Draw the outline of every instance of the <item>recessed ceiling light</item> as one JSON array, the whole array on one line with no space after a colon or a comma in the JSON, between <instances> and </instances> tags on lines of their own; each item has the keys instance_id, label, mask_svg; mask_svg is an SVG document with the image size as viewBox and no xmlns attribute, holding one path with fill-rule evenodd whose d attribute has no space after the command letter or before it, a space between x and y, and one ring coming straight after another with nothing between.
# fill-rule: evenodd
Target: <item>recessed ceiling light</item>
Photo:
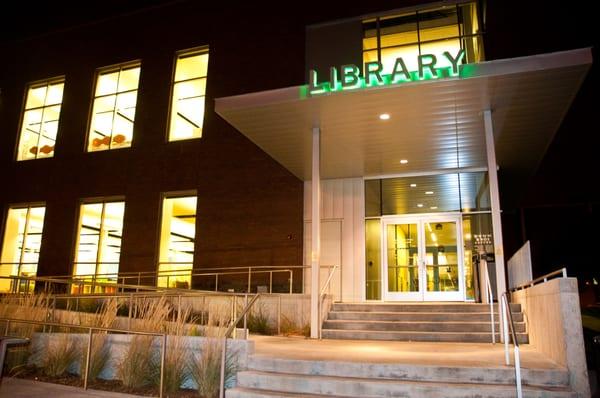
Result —
<instances>
[{"instance_id":1,"label":"recessed ceiling light","mask_svg":"<svg viewBox=\"0 0 600 398\"><path fill-rule=\"evenodd\" d=\"M379 115L380 120L389 120L390 118L390 114L386 113L383 113Z\"/></svg>"},{"instance_id":2,"label":"recessed ceiling light","mask_svg":"<svg viewBox=\"0 0 600 398\"><path fill-rule=\"evenodd\" d=\"M438 208L437 206L431 206L430 209L434 210Z\"/></svg>"},{"instance_id":3,"label":"recessed ceiling light","mask_svg":"<svg viewBox=\"0 0 600 398\"><path fill-rule=\"evenodd\" d=\"M410 187L413 188L417 187L417 184L416 183L412 183L411 182Z\"/></svg>"},{"instance_id":4,"label":"recessed ceiling light","mask_svg":"<svg viewBox=\"0 0 600 398\"><path fill-rule=\"evenodd\" d=\"M416 207L422 208L423 206L424 205L420 203L416 205L418 206Z\"/></svg>"},{"instance_id":5,"label":"recessed ceiling light","mask_svg":"<svg viewBox=\"0 0 600 398\"><path fill-rule=\"evenodd\" d=\"M435 193L432 191L426 191L425 194L428 195L432 195Z\"/></svg>"},{"instance_id":6,"label":"recessed ceiling light","mask_svg":"<svg viewBox=\"0 0 600 398\"><path fill-rule=\"evenodd\" d=\"M409 161L405 159L401 159L400 162L402 164L407 164L408 162Z\"/></svg>"}]
</instances>

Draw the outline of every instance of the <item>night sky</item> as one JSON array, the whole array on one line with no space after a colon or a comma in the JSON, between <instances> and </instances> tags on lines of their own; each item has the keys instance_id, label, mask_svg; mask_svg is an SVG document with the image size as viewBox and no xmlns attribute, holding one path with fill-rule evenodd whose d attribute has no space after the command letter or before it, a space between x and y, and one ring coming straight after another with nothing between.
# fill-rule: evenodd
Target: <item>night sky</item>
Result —
<instances>
[{"instance_id":1,"label":"night sky","mask_svg":"<svg viewBox=\"0 0 600 398\"><path fill-rule=\"evenodd\" d=\"M600 102L598 95L597 69L598 21L592 20L594 13L582 6L566 3L555 4L539 1L508 1L492 0L487 3L485 47L487 59L507 58L593 46L594 63L580 91L526 192L520 193L521 198L515 206L504 207L505 249L509 255L517 249L524 238L532 241L534 260L534 274L540 274L566 265L570 273L582 278L600 277L600 218L597 211L600 198L598 165L599 123L593 117ZM27 2L11 4L12 10L3 10L0 42L21 40L119 15L133 13L145 8L167 6L183 2L159 0L99 1L90 0L83 2L42 2L38 4ZM264 6L259 2L243 2L243 10L228 1L227 12L253 12L273 15L278 18L304 19L306 24L359 15L376 10L398 8L415 3L415 1L370 1L367 5L346 5L342 2L303 2ZM500 191L511 189L505 184ZM221 7L216 3L206 7Z\"/></svg>"}]
</instances>

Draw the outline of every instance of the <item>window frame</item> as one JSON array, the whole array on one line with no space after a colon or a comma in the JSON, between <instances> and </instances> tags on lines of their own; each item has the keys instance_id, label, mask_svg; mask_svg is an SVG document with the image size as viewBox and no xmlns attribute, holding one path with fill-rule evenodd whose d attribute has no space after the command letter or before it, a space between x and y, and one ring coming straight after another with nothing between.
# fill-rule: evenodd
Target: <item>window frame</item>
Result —
<instances>
[{"instance_id":1,"label":"window frame","mask_svg":"<svg viewBox=\"0 0 600 398\"><path fill-rule=\"evenodd\" d=\"M55 156L58 139L60 131L62 113L64 97L64 93L66 84L66 76L64 75L54 77L45 79L36 80L25 84L24 93L22 96L22 102L16 140L14 150L13 160L17 162L45 159L50 159ZM48 87L53 84L57 84L58 83L63 83L63 92L61 97L59 114L57 122L57 129L55 143L54 153L52 156L40 157L39 158L37 153L34 158L26 159L19 159L19 148L21 143L22 137L23 124L25 120L25 115L26 111L34 109L42 109L42 121L43 117L44 109L55 105L44 105L41 107L35 107L30 109L26 109L27 101L30 89L44 86ZM38 137L38 152L39 150L39 144L41 133Z\"/></svg>"},{"instance_id":2,"label":"window frame","mask_svg":"<svg viewBox=\"0 0 600 398\"><path fill-rule=\"evenodd\" d=\"M202 125L202 131L204 128L204 124L206 113L206 102L210 60L210 45L203 45L195 47L176 51L173 60L170 82L169 97L169 103L167 115L166 126L165 143L171 143L199 139L203 138L203 134L198 137L191 137L172 140L170 139L171 129L171 120L173 109L173 102L174 90L176 83L181 83L175 81L177 63L179 59L183 57L204 54L208 54L207 71L204 77L189 79L190 80L200 79L204 78L206 82L204 96L205 100L204 107L204 113ZM188 81L187 79L180 82Z\"/></svg>"},{"instance_id":3,"label":"window frame","mask_svg":"<svg viewBox=\"0 0 600 398\"><path fill-rule=\"evenodd\" d=\"M115 150L126 150L134 147L136 132L136 126L135 122L137 117L140 88L140 84L142 77L142 59L136 59L134 60L97 68L94 73L94 79L92 83L91 91L90 104L89 104L86 133L86 138L84 141L83 152L88 154L93 153L98 153L109 152ZM88 150L91 136L91 130L94 117L94 106L97 98L113 95L117 96L119 94L134 91L131 90L119 92L117 86L117 91L111 94L102 95L97 97L96 92L100 75L103 74L117 71L120 73L125 69L136 67L136 66L140 69L136 93L136 107L133 122L131 142L129 146L112 148L112 141L113 133L111 130L111 143L107 149L95 150ZM116 112L116 99L115 101L115 106L112 111Z\"/></svg>"}]
</instances>

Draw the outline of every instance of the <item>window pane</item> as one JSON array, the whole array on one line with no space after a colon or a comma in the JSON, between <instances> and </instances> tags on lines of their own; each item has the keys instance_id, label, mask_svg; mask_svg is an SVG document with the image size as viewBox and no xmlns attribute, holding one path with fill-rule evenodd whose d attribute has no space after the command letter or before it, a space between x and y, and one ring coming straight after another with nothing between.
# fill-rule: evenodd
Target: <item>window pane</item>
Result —
<instances>
[{"instance_id":1,"label":"window pane","mask_svg":"<svg viewBox=\"0 0 600 398\"><path fill-rule=\"evenodd\" d=\"M45 211L45 207L39 206L40 207L20 208L13 208L9 209L4 230L4 235L0 260L0 276L18 275L27 276L34 276L36 275L41 243ZM0 292L4 291L28 289L26 285L20 284L16 286L9 280L0 279Z\"/></svg>"},{"instance_id":2,"label":"window pane","mask_svg":"<svg viewBox=\"0 0 600 398\"><path fill-rule=\"evenodd\" d=\"M34 87L28 89L26 104L23 114L22 122L19 139L19 143L17 155L17 160L24 160L47 157L53 156L58 129L64 83L56 81L42 85L38 84Z\"/></svg>"},{"instance_id":3,"label":"window pane","mask_svg":"<svg viewBox=\"0 0 600 398\"><path fill-rule=\"evenodd\" d=\"M82 204L81 209L78 243L74 269L74 276L87 276L84 280L91 280L94 275L101 275L94 281L98 283L116 282L120 257L124 210L125 206L124 202L104 202L104 203ZM90 286L85 286L83 292L91 292ZM103 287L98 287L96 291L108 291Z\"/></svg>"},{"instance_id":4,"label":"window pane","mask_svg":"<svg viewBox=\"0 0 600 398\"><path fill-rule=\"evenodd\" d=\"M384 74L390 74L392 73L397 58L403 58L404 61L409 71L416 71L418 68L418 58L419 52L418 45L410 45L408 46L382 49L381 54Z\"/></svg>"},{"instance_id":5,"label":"window pane","mask_svg":"<svg viewBox=\"0 0 600 398\"><path fill-rule=\"evenodd\" d=\"M381 256L381 225L379 219L365 219L366 245L366 296L367 300L377 300L381 299L381 266L380 262Z\"/></svg>"},{"instance_id":6,"label":"window pane","mask_svg":"<svg viewBox=\"0 0 600 398\"><path fill-rule=\"evenodd\" d=\"M416 15L415 13L411 13L402 15L382 18L380 20L380 26L381 46L384 47L416 43L418 42Z\"/></svg>"},{"instance_id":7,"label":"window pane","mask_svg":"<svg viewBox=\"0 0 600 398\"><path fill-rule=\"evenodd\" d=\"M116 71L102 72L98 75L97 85L88 140L87 151L94 151L130 147L132 142L137 98L137 93L140 71L140 65L124 67Z\"/></svg>"},{"instance_id":8,"label":"window pane","mask_svg":"<svg viewBox=\"0 0 600 398\"><path fill-rule=\"evenodd\" d=\"M201 54L190 56L182 56L178 58L176 63L175 82L207 76L208 52L203 54Z\"/></svg>"},{"instance_id":9,"label":"window pane","mask_svg":"<svg viewBox=\"0 0 600 398\"><path fill-rule=\"evenodd\" d=\"M453 37L457 37L459 35L458 26L458 21L456 11L456 7L452 6L450 7L426 11L418 13L419 21L419 26L420 42Z\"/></svg>"},{"instance_id":10,"label":"window pane","mask_svg":"<svg viewBox=\"0 0 600 398\"><path fill-rule=\"evenodd\" d=\"M176 63L175 78L173 83L169 132L169 141L201 137L204 116L206 85L206 79L208 60L208 52L200 54L186 55L181 55L177 58Z\"/></svg>"},{"instance_id":11,"label":"window pane","mask_svg":"<svg viewBox=\"0 0 600 398\"><path fill-rule=\"evenodd\" d=\"M184 287L189 287L191 282L191 270L193 266L193 262L195 239L196 213L197 196L165 198L163 202L161 229L159 268L160 276L158 282L159 286Z\"/></svg>"}]
</instances>

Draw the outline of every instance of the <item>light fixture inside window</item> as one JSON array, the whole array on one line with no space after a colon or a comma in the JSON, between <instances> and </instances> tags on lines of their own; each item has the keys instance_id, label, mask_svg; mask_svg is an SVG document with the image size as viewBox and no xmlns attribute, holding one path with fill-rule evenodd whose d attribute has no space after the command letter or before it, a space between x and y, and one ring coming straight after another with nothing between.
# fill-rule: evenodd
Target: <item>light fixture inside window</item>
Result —
<instances>
[{"instance_id":1,"label":"light fixture inside window","mask_svg":"<svg viewBox=\"0 0 600 398\"><path fill-rule=\"evenodd\" d=\"M390 118L390 114L386 113L383 113L379 115L380 120L389 120Z\"/></svg>"},{"instance_id":2,"label":"light fixture inside window","mask_svg":"<svg viewBox=\"0 0 600 398\"><path fill-rule=\"evenodd\" d=\"M417 187L417 184L416 183L412 183L411 182L410 187L413 188Z\"/></svg>"},{"instance_id":3,"label":"light fixture inside window","mask_svg":"<svg viewBox=\"0 0 600 398\"><path fill-rule=\"evenodd\" d=\"M422 208L423 206L424 205L420 203L416 205L418 206L416 207Z\"/></svg>"},{"instance_id":4,"label":"light fixture inside window","mask_svg":"<svg viewBox=\"0 0 600 398\"><path fill-rule=\"evenodd\" d=\"M408 162L408 160L406 159L401 159L400 162L400 164L407 164Z\"/></svg>"},{"instance_id":5,"label":"light fixture inside window","mask_svg":"<svg viewBox=\"0 0 600 398\"><path fill-rule=\"evenodd\" d=\"M432 195L435 193L432 191L426 191L425 194L428 195Z\"/></svg>"},{"instance_id":6,"label":"light fixture inside window","mask_svg":"<svg viewBox=\"0 0 600 398\"><path fill-rule=\"evenodd\" d=\"M439 207L435 206L431 206L430 208L431 210L435 210Z\"/></svg>"}]
</instances>

